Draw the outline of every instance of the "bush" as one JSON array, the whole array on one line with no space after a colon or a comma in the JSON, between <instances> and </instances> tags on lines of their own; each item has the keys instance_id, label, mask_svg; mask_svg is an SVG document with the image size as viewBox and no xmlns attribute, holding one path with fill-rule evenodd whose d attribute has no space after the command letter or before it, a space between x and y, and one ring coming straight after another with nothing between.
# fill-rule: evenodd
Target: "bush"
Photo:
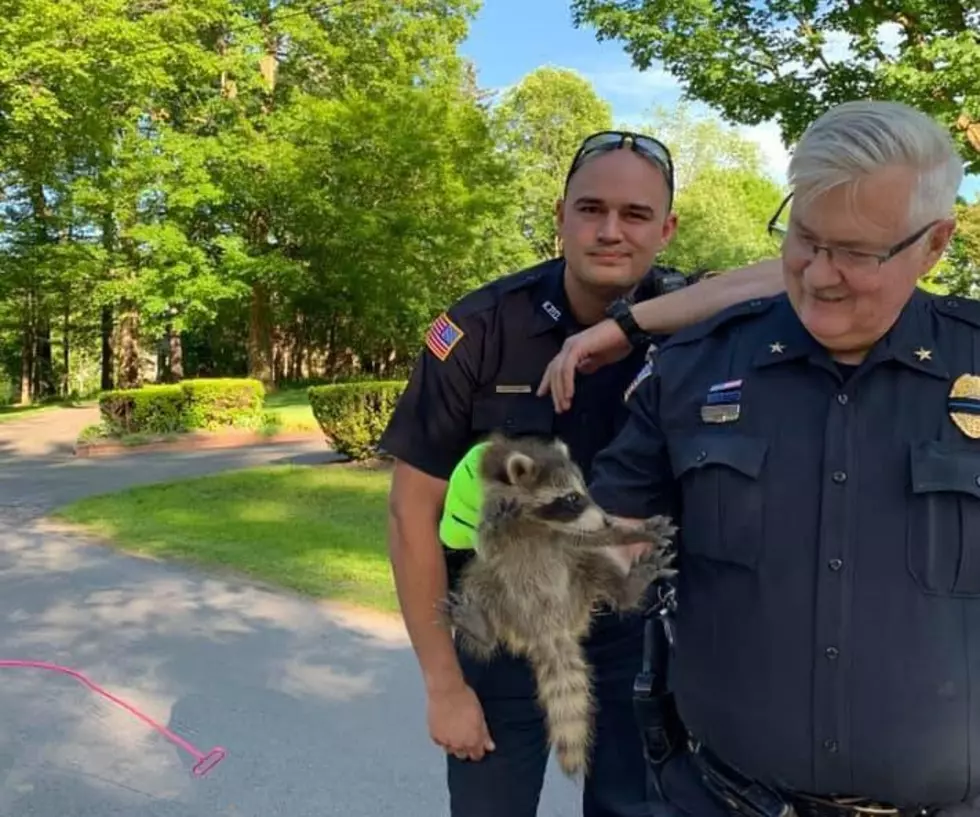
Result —
<instances>
[{"instance_id":1,"label":"bush","mask_svg":"<svg viewBox=\"0 0 980 817\"><path fill-rule=\"evenodd\" d=\"M212 380L190 380L176 385L151 385L137 389L108 391L99 396L100 411L106 430L114 436L134 434L167 434L201 429L214 430L221 427L258 428L262 422L264 389L260 381L240 379L216 379Z\"/></svg>"},{"instance_id":2,"label":"bush","mask_svg":"<svg viewBox=\"0 0 980 817\"><path fill-rule=\"evenodd\" d=\"M347 383L310 387L308 393L314 416L327 438L338 452L354 460L364 459L374 454L381 436L406 385L406 381L376 381Z\"/></svg>"},{"instance_id":3,"label":"bush","mask_svg":"<svg viewBox=\"0 0 980 817\"><path fill-rule=\"evenodd\" d=\"M259 380L230 379L211 379L189 380L182 383L181 387L188 396L188 420L190 428L212 430L225 427L246 428L256 429L261 426L263 417L264 387Z\"/></svg>"}]
</instances>

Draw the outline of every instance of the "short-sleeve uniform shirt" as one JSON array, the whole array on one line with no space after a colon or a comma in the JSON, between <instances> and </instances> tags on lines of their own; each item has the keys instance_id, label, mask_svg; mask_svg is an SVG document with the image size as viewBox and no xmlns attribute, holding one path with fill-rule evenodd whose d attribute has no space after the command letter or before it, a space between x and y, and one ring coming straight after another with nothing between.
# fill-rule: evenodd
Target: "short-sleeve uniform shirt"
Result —
<instances>
[{"instance_id":1,"label":"short-sleeve uniform shirt","mask_svg":"<svg viewBox=\"0 0 980 817\"><path fill-rule=\"evenodd\" d=\"M980 302L916 293L892 329L854 372L843 371L805 330L785 295L746 303L671 338L659 350L654 371L627 401L631 416L619 438L595 460L592 489L599 504L612 513L637 518L665 511L679 522L677 640L670 681L683 718L697 739L746 774L798 791L866 796L902 805L949 803L980 794Z\"/></svg>"},{"instance_id":2,"label":"short-sleeve uniform shirt","mask_svg":"<svg viewBox=\"0 0 980 817\"><path fill-rule=\"evenodd\" d=\"M511 435L559 436L568 444L573 458L588 475L594 455L610 441L627 416L622 395L643 364L646 349L636 349L620 361L579 380L571 410L556 416L550 396L535 396L544 371L568 335L582 330L568 307L563 284L564 262L559 258L495 280L461 298L433 323L421 355L379 445L389 454L437 478L448 480L454 468L471 446L496 430ZM664 277L675 272L655 267L636 289L636 301L655 295Z\"/></svg>"}]
</instances>

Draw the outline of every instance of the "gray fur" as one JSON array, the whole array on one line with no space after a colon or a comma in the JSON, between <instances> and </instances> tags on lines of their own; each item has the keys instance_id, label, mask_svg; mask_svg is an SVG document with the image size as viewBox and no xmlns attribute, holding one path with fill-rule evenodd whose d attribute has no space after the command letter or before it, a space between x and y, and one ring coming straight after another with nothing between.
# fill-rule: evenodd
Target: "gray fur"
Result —
<instances>
[{"instance_id":1,"label":"gray fur","mask_svg":"<svg viewBox=\"0 0 980 817\"><path fill-rule=\"evenodd\" d=\"M647 519L639 529L614 522L589 498L583 477L562 441L548 442L529 438L511 439L495 436L481 460L484 504L475 556L464 569L458 591L447 600L446 610L460 637L462 648L486 661L500 648L527 657L535 673L539 700L547 717L550 740L562 769L570 778L587 774L593 736L594 705L591 672L581 642L589 631L592 611L602 602L619 611L637 610L642 605L647 588L656 578L673 573L667 548L675 527L663 516ZM631 566L615 559L615 546L651 541L652 552Z\"/></svg>"}]
</instances>

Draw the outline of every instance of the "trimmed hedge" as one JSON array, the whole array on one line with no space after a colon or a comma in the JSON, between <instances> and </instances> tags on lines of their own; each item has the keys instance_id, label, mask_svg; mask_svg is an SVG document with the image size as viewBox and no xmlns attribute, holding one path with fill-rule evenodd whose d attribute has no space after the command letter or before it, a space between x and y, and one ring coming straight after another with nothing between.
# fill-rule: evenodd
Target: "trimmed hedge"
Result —
<instances>
[{"instance_id":1,"label":"trimmed hedge","mask_svg":"<svg viewBox=\"0 0 980 817\"><path fill-rule=\"evenodd\" d=\"M406 387L406 381L370 381L343 383L310 387L308 395L314 416L325 435L338 452L354 460L366 459L374 454L381 436L401 395Z\"/></svg>"},{"instance_id":2,"label":"trimmed hedge","mask_svg":"<svg viewBox=\"0 0 980 817\"><path fill-rule=\"evenodd\" d=\"M264 386L256 379L229 379L191 380L172 385L150 385L138 389L106 391L101 394L99 402L102 421L108 433L114 436L129 434L165 434L198 430L216 430L222 428L258 428L263 422Z\"/></svg>"}]
</instances>

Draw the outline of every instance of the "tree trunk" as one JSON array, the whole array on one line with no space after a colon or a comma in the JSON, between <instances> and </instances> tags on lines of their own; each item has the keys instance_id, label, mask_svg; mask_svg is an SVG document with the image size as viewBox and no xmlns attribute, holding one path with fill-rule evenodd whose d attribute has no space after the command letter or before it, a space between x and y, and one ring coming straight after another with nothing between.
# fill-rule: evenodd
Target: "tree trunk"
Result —
<instances>
[{"instance_id":1,"label":"tree trunk","mask_svg":"<svg viewBox=\"0 0 980 817\"><path fill-rule=\"evenodd\" d=\"M28 405L32 403L34 394L33 388L34 356L35 346L33 320L32 297L29 292L26 299L23 326L21 360L20 396L19 403L23 405Z\"/></svg>"},{"instance_id":2,"label":"tree trunk","mask_svg":"<svg viewBox=\"0 0 980 817\"><path fill-rule=\"evenodd\" d=\"M270 321L270 310L268 293L264 285L256 283L253 287L250 310L248 358L249 377L260 380L268 389L273 386L273 354Z\"/></svg>"},{"instance_id":3,"label":"tree trunk","mask_svg":"<svg viewBox=\"0 0 980 817\"><path fill-rule=\"evenodd\" d=\"M70 339L71 326L70 317L70 302L67 296L64 304L63 323L62 361L63 369L63 373L60 387L61 397L68 398L71 392L70 383L70 350L71 346Z\"/></svg>"},{"instance_id":4,"label":"tree trunk","mask_svg":"<svg viewBox=\"0 0 980 817\"><path fill-rule=\"evenodd\" d=\"M184 374L182 356L182 343L180 331L175 332L169 329L168 365L171 382L179 382L184 378Z\"/></svg>"},{"instance_id":5,"label":"tree trunk","mask_svg":"<svg viewBox=\"0 0 980 817\"><path fill-rule=\"evenodd\" d=\"M101 311L101 389L105 391L114 389L114 359L113 336L114 323L112 306L104 306Z\"/></svg>"},{"instance_id":6,"label":"tree trunk","mask_svg":"<svg viewBox=\"0 0 980 817\"><path fill-rule=\"evenodd\" d=\"M141 370L139 350L139 316L135 304L123 302L120 323L120 340L121 350L120 373L120 387L124 389L138 388L141 384Z\"/></svg>"}]
</instances>

